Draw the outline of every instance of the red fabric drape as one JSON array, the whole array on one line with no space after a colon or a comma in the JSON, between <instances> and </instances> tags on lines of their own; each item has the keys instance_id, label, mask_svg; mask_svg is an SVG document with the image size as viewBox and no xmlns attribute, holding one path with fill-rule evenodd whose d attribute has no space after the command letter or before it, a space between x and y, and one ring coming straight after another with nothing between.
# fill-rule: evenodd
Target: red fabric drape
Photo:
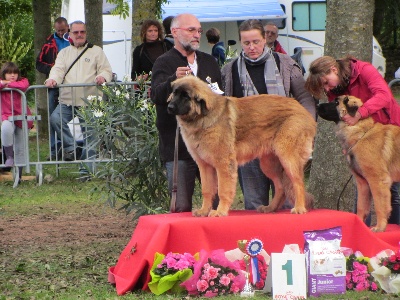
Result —
<instances>
[{"instance_id":1,"label":"red fabric drape","mask_svg":"<svg viewBox=\"0 0 400 300\"><path fill-rule=\"evenodd\" d=\"M194 254L202 249L209 251L222 248L226 251L237 248L237 239L250 239L255 237L261 239L268 254L281 252L286 244L298 244L302 249L304 244L303 231L323 229L342 226L342 246L361 251L366 256L372 257L382 250L387 249L396 250L400 239L400 226L390 225L385 233L373 233L355 214L325 209L317 209L302 215L292 215L288 210L270 214L262 214L255 211L231 211L229 217L213 218L195 218L189 213L182 213L146 216L141 217L129 243L122 252L116 265L109 268L109 282L115 283L117 292L119 296L133 289L147 289L147 284L150 279L149 270L153 263L155 252L165 253L174 252L181 253L188 252Z\"/></svg>"}]
</instances>

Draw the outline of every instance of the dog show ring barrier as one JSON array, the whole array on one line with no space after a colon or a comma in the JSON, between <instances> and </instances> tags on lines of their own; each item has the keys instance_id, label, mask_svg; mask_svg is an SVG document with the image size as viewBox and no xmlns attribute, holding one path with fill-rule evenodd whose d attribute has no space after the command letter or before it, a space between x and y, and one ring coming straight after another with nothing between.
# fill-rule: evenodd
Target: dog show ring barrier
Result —
<instances>
[{"instance_id":1,"label":"dog show ring barrier","mask_svg":"<svg viewBox=\"0 0 400 300\"><path fill-rule=\"evenodd\" d=\"M44 85L32 85L27 89L25 93L17 89L11 88L6 88L1 91L11 91L11 100L13 103L14 93L18 93L21 97L22 114L9 116L9 121L22 121L24 158L23 162L15 163L12 168L13 180L13 188L17 187L19 183L19 175L20 167L25 168L25 173L31 173L31 166L35 167L36 182L41 186L43 182L43 165L54 165L56 168L56 176L59 176L59 172L61 168L69 167L73 164L77 165L86 164L93 165L110 161L114 158L103 158L97 157L81 160L79 150L85 151L87 147L87 142L83 138L81 127L78 117L73 108L73 117L68 125L74 140L74 145L73 160L65 161L63 152L64 146L63 138L56 135L55 141L55 149L56 155L52 157L51 148L51 130L49 108L49 99L48 88ZM45 106L47 118L42 117L39 103L37 93L38 89L47 89ZM139 82L112 82L105 85L112 86L116 85L123 86L130 86L130 92L131 96L135 92L134 88ZM97 84L63 84L56 87L60 89L70 89L73 94L73 89L79 87L91 87ZM35 93L34 97L34 103L30 103L29 107L31 108L32 115L27 115L27 98L31 92ZM47 132L45 141L40 135L40 130L44 120L47 120ZM5 168L5 162L6 158L3 154L0 160L0 169ZM28 121L33 121L34 124L33 129L29 130L28 125ZM48 143L48 151L42 150L44 143ZM92 96L99 96L100 89L97 89L97 94ZM47 153L47 158L43 157L43 153ZM108 100L103 98L104 102ZM14 146L14 154L15 152L15 143ZM4 154L4 150L0 152ZM41 105L44 105L42 100Z\"/></svg>"},{"instance_id":2,"label":"dog show ring barrier","mask_svg":"<svg viewBox=\"0 0 400 300\"><path fill-rule=\"evenodd\" d=\"M72 164L93 163L106 162L112 160L112 158L109 159L96 157L88 160L81 160L76 149L81 149L87 146L81 139L81 130L79 120L75 114L69 125L70 129L74 139L74 161L63 161L63 154L57 155L54 160L51 154L51 146L50 141L51 133L48 92L46 101L47 125L48 130L47 134L48 154L49 160L43 159L43 151L41 151L43 144L39 136L40 128L43 124L42 116L39 112L38 98L36 92L40 89L49 89L44 85L32 85L27 89L25 93L17 89L11 88L2 89L2 91L10 91L12 96L12 102L14 93L18 93L21 97L22 115L14 115L9 117L9 121L22 121L23 143L23 149L26 154L22 163L16 163L12 169L14 185L16 188L19 183L19 167L24 167L27 174L31 173L31 166L35 167L36 180L39 186L43 183L43 165L54 165L56 168L56 176L59 176L60 169ZM31 106L32 115L27 115L27 94L35 92L34 102ZM68 88L72 89L78 87L87 87L96 86L96 84L63 84L56 87L59 88ZM132 86L131 93L134 93L134 86L138 85L138 82L112 82L105 85L109 86L118 85ZM63 149L62 138L56 144L56 154ZM393 79L388 84L391 89L393 85L400 83L400 79ZM5 167L5 158L3 154L0 160L0 169ZM31 149L29 139L35 139L35 149ZM28 129L28 121L34 121L34 126L33 130Z\"/></svg>"}]
</instances>

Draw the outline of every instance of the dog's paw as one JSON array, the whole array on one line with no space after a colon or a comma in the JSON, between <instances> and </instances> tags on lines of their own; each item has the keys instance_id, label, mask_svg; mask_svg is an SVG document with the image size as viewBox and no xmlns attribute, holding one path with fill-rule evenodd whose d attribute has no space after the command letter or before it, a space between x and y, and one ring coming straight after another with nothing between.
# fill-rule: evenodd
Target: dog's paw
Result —
<instances>
[{"instance_id":1,"label":"dog's paw","mask_svg":"<svg viewBox=\"0 0 400 300\"><path fill-rule=\"evenodd\" d=\"M257 206L257 211L263 213L271 213L275 211L275 209L270 205L266 206L262 205L258 207Z\"/></svg>"},{"instance_id":2,"label":"dog's paw","mask_svg":"<svg viewBox=\"0 0 400 300\"><path fill-rule=\"evenodd\" d=\"M228 212L226 211L218 210L218 209L216 210L211 210L208 215L210 217L221 217L228 216Z\"/></svg>"},{"instance_id":3,"label":"dog's paw","mask_svg":"<svg viewBox=\"0 0 400 300\"><path fill-rule=\"evenodd\" d=\"M209 209L196 209L198 210L194 210L192 214L194 215L192 216L199 217L207 217L209 215L210 211Z\"/></svg>"},{"instance_id":4,"label":"dog's paw","mask_svg":"<svg viewBox=\"0 0 400 300\"><path fill-rule=\"evenodd\" d=\"M295 207L291 209L291 213L294 214L302 214L307 213L307 209L304 207L296 207L295 205Z\"/></svg>"},{"instance_id":5,"label":"dog's paw","mask_svg":"<svg viewBox=\"0 0 400 300\"><path fill-rule=\"evenodd\" d=\"M383 227L379 226L374 226L376 227L372 227L371 230L373 232L384 232L386 228L386 226Z\"/></svg>"}]
</instances>

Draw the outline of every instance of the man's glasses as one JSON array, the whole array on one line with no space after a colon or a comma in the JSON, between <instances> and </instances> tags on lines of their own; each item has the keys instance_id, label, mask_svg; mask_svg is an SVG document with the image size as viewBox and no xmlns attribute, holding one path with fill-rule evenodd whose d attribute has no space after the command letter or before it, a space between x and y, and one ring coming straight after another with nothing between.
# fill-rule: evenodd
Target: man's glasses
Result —
<instances>
[{"instance_id":1,"label":"man's glasses","mask_svg":"<svg viewBox=\"0 0 400 300\"><path fill-rule=\"evenodd\" d=\"M72 31L72 34L76 35L81 34L86 34L86 31L84 30L80 31Z\"/></svg>"},{"instance_id":2,"label":"man's glasses","mask_svg":"<svg viewBox=\"0 0 400 300\"><path fill-rule=\"evenodd\" d=\"M278 33L271 31L266 31L265 32L267 35L272 34L270 35L275 35Z\"/></svg>"},{"instance_id":3,"label":"man's glasses","mask_svg":"<svg viewBox=\"0 0 400 300\"><path fill-rule=\"evenodd\" d=\"M177 28L175 29L179 29L187 31L191 34L195 34L196 31L198 34L202 34L203 33L203 29L199 28L191 27L187 28Z\"/></svg>"}]
</instances>

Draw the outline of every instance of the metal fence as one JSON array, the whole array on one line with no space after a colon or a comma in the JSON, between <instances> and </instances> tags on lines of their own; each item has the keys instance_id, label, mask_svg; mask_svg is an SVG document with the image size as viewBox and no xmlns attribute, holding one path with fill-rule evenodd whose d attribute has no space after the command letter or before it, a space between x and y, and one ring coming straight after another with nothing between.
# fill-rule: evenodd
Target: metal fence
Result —
<instances>
[{"instance_id":1,"label":"metal fence","mask_svg":"<svg viewBox=\"0 0 400 300\"><path fill-rule=\"evenodd\" d=\"M22 162L19 157L12 168L14 183L14 187L18 186L21 167L25 168L25 173L31 173L31 169L35 168L36 180L40 186L43 182L43 165L52 165L56 167L56 174L58 177L60 169L80 166L86 168L93 170L98 163L110 161L112 157L109 158L99 157L95 155L81 160L81 151L84 152L88 150L88 143L83 130L85 126L81 126L76 110L79 106L76 106L75 100L70 107L73 113L71 120L68 124L69 130L73 138L73 159L65 161L63 130L60 136L53 132L50 122L49 99L49 89L43 85L33 85L28 88L25 93L16 89L5 88L1 91L9 91L11 94L12 104L16 99L16 93L21 96L22 115L13 114L8 121L22 121L23 148L24 156ZM58 86L60 93L62 89L70 89L70 93L74 94L77 88L86 89L90 87L96 86L96 84L64 84ZM37 92L41 89L46 89L46 103L46 109L40 109ZM108 86L120 85L129 86L131 93L134 93L134 86L138 84L137 82L119 82L115 83L107 83ZM40 131L47 120L47 134L45 139L41 138ZM55 134L55 155L51 153L51 136ZM34 102L29 105L32 115L27 114L27 98L32 98ZM5 168L6 158L3 151L2 159L0 161L0 168ZM32 130L29 130L28 121L33 121L34 125ZM97 89L96 96L101 96L101 89ZM60 126L62 129L62 119L63 115L61 110ZM14 151L14 155L16 155L15 143L13 143ZM95 149L94 153L99 153L98 149ZM42 116L43 110L47 116ZM76 99L73 95L71 99ZM41 101L42 106L45 101Z\"/></svg>"},{"instance_id":2,"label":"metal fence","mask_svg":"<svg viewBox=\"0 0 400 300\"><path fill-rule=\"evenodd\" d=\"M56 143L56 156L52 158L51 151L51 129L49 107L50 106L46 105L46 110L47 117L45 118L40 114L37 91L45 88L47 97L46 104L49 103L49 97L48 88L43 85L33 85L28 88L25 93L17 89L6 88L1 91L10 91L12 104L17 93L21 98L22 115L18 115L14 114L7 119L10 121L22 121L22 132L23 138L22 149L25 154L22 159L17 159L12 169L14 178L14 187L18 186L19 180L20 167L25 168L25 173L31 173L31 168L35 168L36 180L40 186L43 182L43 165L52 165L56 167L56 174L58 177L60 169L83 164L96 164L109 161L114 158L94 157L82 160L79 154L79 150L87 148L87 142L81 134L81 128L79 120L75 113L69 125L70 130L74 139L74 159L71 161L65 161L63 151L64 147L63 136L55 138L60 141ZM79 87L86 88L96 86L96 84L66 84L57 86L60 89L70 89L73 94L73 89ZM116 84L120 85L131 86L132 93L134 93L134 87L139 82L118 82L116 83L109 83L106 85L111 86ZM45 119L47 122L47 138L42 140L39 133ZM27 98L33 93L34 104L30 103L32 110L32 115L27 115ZM400 79L395 79L388 83L391 89L394 85L400 83ZM0 168L4 168L5 159L4 151L0 163ZM29 121L33 121L34 125L33 129L29 131L28 124ZM14 145L14 154L15 152L15 142ZM0 101L2 96L0 92ZM0 104L0 111L2 109Z\"/></svg>"}]
</instances>

